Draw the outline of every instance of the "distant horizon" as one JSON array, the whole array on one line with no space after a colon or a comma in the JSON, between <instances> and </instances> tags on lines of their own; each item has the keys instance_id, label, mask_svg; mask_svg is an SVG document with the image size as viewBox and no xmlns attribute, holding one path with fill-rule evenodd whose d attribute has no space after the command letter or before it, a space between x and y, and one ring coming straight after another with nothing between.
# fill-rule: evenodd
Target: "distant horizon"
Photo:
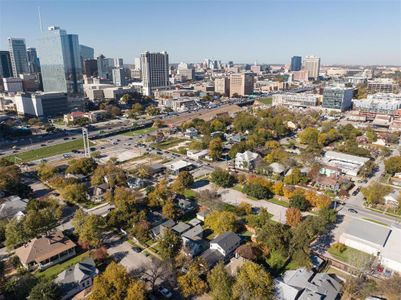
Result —
<instances>
[{"instance_id":1,"label":"distant horizon","mask_svg":"<svg viewBox=\"0 0 401 300\"><path fill-rule=\"evenodd\" d=\"M201 0L145 1L75 0L71 1L27 0L1 0L0 5L0 50L8 50L7 37L24 38L28 47L37 47L40 31L38 9L40 7L43 31L50 26L59 26L69 33L78 34L80 44L95 48L95 57L101 54L113 58L123 58L125 64L133 64L135 57L146 51L158 52L167 51L171 61L200 63L206 58L237 63L283 65L289 64L292 56L300 56L315 55L320 57L322 66L401 66L401 2L396 0L346 1L277 1ZM387 20L396 20L391 23Z\"/></svg>"}]
</instances>

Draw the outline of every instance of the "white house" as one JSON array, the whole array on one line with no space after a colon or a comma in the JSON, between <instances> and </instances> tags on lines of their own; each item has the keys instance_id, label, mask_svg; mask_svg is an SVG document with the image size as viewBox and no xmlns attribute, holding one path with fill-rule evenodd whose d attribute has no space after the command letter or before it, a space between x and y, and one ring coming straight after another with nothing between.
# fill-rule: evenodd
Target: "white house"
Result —
<instances>
[{"instance_id":1,"label":"white house","mask_svg":"<svg viewBox=\"0 0 401 300\"><path fill-rule=\"evenodd\" d=\"M250 151L246 151L242 153L237 153L235 159L235 168L243 170L251 170L255 168L257 162L260 158L259 154Z\"/></svg>"},{"instance_id":2,"label":"white house","mask_svg":"<svg viewBox=\"0 0 401 300\"><path fill-rule=\"evenodd\" d=\"M187 157L196 160L200 160L204 158L205 158L208 153L208 149L203 149L205 150L187 150Z\"/></svg>"}]
</instances>

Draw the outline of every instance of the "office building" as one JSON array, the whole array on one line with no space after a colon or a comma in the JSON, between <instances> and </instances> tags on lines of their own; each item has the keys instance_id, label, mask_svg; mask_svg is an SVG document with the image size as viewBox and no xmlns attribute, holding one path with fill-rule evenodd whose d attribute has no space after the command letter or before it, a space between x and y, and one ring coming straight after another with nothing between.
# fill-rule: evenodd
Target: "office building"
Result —
<instances>
[{"instance_id":1,"label":"office building","mask_svg":"<svg viewBox=\"0 0 401 300\"><path fill-rule=\"evenodd\" d=\"M325 87L323 93L323 101L322 106L323 108L340 110L343 111L350 109L352 106L352 100L354 91L353 88L333 87Z\"/></svg>"},{"instance_id":2,"label":"office building","mask_svg":"<svg viewBox=\"0 0 401 300\"><path fill-rule=\"evenodd\" d=\"M0 51L0 78L6 78L11 77L13 76L10 55L9 51Z\"/></svg>"},{"instance_id":3,"label":"office building","mask_svg":"<svg viewBox=\"0 0 401 300\"><path fill-rule=\"evenodd\" d=\"M78 35L74 34L69 34L64 30L57 27L49 27L47 32L44 32L42 37L40 40L38 50L41 61L41 67L43 86L45 92L58 92L67 93L70 95L83 95L83 82Z\"/></svg>"},{"instance_id":4,"label":"office building","mask_svg":"<svg viewBox=\"0 0 401 300\"><path fill-rule=\"evenodd\" d=\"M66 93L20 93L15 96L15 102L18 115L23 115L41 117L47 117L52 116L61 115L68 112L68 101Z\"/></svg>"},{"instance_id":5,"label":"office building","mask_svg":"<svg viewBox=\"0 0 401 300\"><path fill-rule=\"evenodd\" d=\"M293 106L306 107L313 107L318 105L321 97L322 96L314 94L296 93L286 93L284 94L274 94L272 97L272 104L275 105Z\"/></svg>"},{"instance_id":6,"label":"office building","mask_svg":"<svg viewBox=\"0 0 401 300\"><path fill-rule=\"evenodd\" d=\"M112 79L112 70L114 66L114 59L110 58L106 58L102 53L101 55L97 57L97 61L98 77L104 79Z\"/></svg>"},{"instance_id":7,"label":"office building","mask_svg":"<svg viewBox=\"0 0 401 300\"><path fill-rule=\"evenodd\" d=\"M123 59L121 58L115 58L114 61L114 67L117 68L123 68Z\"/></svg>"},{"instance_id":8,"label":"office building","mask_svg":"<svg viewBox=\"0 0 401 300\"><path fill-rule=\"evenodd\" d=\"M230 77L230 97L237 96L243 96L248 95L253 93L254 86L253 79L253 75L249 73L239 73L235 74L231 74Z\"/></svg>"},{"instance_id":9,"label":"office building","mask_svg":"<svg viewBox=\"0 0 401 300\"><path fill-rule=\"evenodd\" d=\"M37 53L36 48L33 48L31 47L27 49L27 55L29 72L32 74L41 72L40 71L40 61L37 55Z\"/></svg>"},{"instance_id":10,"label":"office building","mask_svg":"<svg viewBox=\"0 0 401 300\"><path fill-rule=\"evenodd\" d=\"M93 48L80 44L79 46L80 50L80 54L81 58L83 61L89 59L94 59L94 48Z\"/></svg>"},{"instance_id":11,"label":"office building","mask_svg":"<svg viewBox=\"0 0 401 300\"><path fill-rule=\"evenodd\" d=\"M293 56L291 59L290 71L300 71L302 66L302 57L300 56Z\"/></svg>"},{"instance_id":12,"label":"office building","mask_svg":"<svg viewBox=\"0 0 401 300\"><path fill-rule=\"evenodd\" d=\"M10 57L12 66L13 74L14 76L18 76L20 74L29 73L27 54L26 44L25 43L25 39L15 38L10 38L12 37L8 38L9 46Z\"/></svg>"},{"instance_id":13,"label":"office building","mask_svg":"<svg viewBox=\"0 0 401 300\"><path fill-rule=\"evenodd\" d=\"M126 85L125 74L125 70L122 68L113 68L112 70L113 84L118 87L124 86Z\"/></svg>"},{"instance_id":14,"label":"office building","mask_svg":"<svg viewBox=\"0 0 401 300\"><path fill-rule=\"evenodd\" d=\"M135 70L141 70L141 59L140 57L136 57L134 60L134 64Z\"/></svg>"},{"instance_id":15,"label":"office building","mask_svg":"<svg viewBox=\"0 0 401 300\"><path fill-rule=\"evenodd\" d=\"M6 78L3 78L3 82L4 90L8 92L14 93L23 91L23 82L21 78L15 77L10 77Z\"/></svg>"},{"instance_id":16,"label":"office building","mask_svg":"<svg viewBox=\"0 0 401 300\"><path fill-rule=\"evenodd\" d=\"M392 80L393 79L383 78L375 78L377 79L367 81L369 82L367 87L369 92L390 93L397 93L399 90L399 85Z\"/></svg>"},{"instance_id":17,"label":"office building","mask_svg":"<svg viewBox=\"0 0 401 300\"><path fill-rule=\"evenodd\" d=\"M215 88L215 92L220 94L223 96L229 96L230 94L230 79L227 77L223 77L221 78L217 78L214 80Z\"/></svg>"},{"instance_id":18,"label":"office building","mask_svg":"<svg viewBox=\"0 0 401 300\"><path fill-rule=\"evenodd\" d=\"M148 96L152 94L155 89L163 89L169 86L169 58L167 52L154 53L146 52L141 55L141 66L143 86L143 93Z\"/></svg>"},{"instance_id":19,"label":"office building","mask_svg":"<svg viewBox=\"0 0 401 300\"><path fill-rule=\"evenodd\" d=\"M308 71L308 74L309 78L313 79L317 79L319 75L320 69L320 58L315 56L306 56L304 60L304 64L303 65L304 69Z\"/></svg>"},{"instance_id":20,"label":"office building","mask_svg":"<svg viewBox=\"0 0 401 300\"><path fill-rule=\"evenodd\" d=\"M368 95L367 99L358 99L360 100L354 99L353 102L353 109L363 112L375 114L395 115L400 108L401 110L401 94L381 93L376 93L378 94Z\"/></svg>"},{"instance_id":21,"label":"office building","mask_svg":"<svg viewBox=\"0 0 401 300\"><path fill-rule=\"evenodd\" d=\"M99 75L98 74L98 64L96 59L87 59L83 61L84 69L84 73L87 77L91 77Z\"/></svg>"}]
</instances>

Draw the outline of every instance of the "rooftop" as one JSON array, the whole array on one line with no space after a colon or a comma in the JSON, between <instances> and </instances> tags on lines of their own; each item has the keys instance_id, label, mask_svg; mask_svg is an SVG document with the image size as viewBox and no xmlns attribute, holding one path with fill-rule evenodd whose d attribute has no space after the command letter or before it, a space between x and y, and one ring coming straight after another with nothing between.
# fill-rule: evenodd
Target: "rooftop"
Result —
<instances>
[{"instance_id":1,"label":"rooftop","mask_svg":"<svg viewBox=\"0 0 401 300\"><path fill-rule=\"evenodd\" d=\"M348 226L345 230L344 233L350 236L356 237L361 240L364 240L377 245L381 247L385 246L387 240L391 232L390 228L382 225L359 219L352 219Z\"/></svg>"}]
</instances>

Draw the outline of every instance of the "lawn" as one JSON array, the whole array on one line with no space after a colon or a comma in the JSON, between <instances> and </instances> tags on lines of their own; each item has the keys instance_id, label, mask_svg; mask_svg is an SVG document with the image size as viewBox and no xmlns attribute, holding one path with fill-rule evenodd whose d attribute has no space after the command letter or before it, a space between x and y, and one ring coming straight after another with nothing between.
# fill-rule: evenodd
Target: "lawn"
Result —
<instances>
[{"instance_id":1,"label":"lawn","mask_svg":"<svg viewBox=\"0 0 401 300\"><path fill-rule=\"evenodd\" d=\"M340 252L332 246L328 249L328 253L334 257L335 258L339 260L354 266L356 262L356 258L358 258L357 260L369 261L371 256L367 254L356 249L346 246L346 249L342 252Z\"/></svg>"},{"instance_id":2,"label":"lawn","mask_svg":"<svg viewBox=\"0 0 401 300\"><path fill-rule=\"evenodd\" d=\"M154 147L157 148L162 149L166 149L171 148L187 140L183 139L177 138L172 138L170 139L166 139L168 140L158 143L154 143L150 145Z\"/></svg>"},{"instance_id":3,"label":"lawn","mask_svg":"<svg viewBox=\"0 0 401 300\"><path fill-rule=\"evenodd\" d=\"M273 198L267 199L258 199L249 195L247 195L248 198L252 200L257 201L263 200L276 204L287 208L289 207L289 203L288 202ZM241 184L237 184L233 186L234 191L235 190L243 193L243 187Z\"/></svg>"},{"instance_id":4,"label":"lawn","mask_svg":"<svg viewBox=\"0 0 401 300\"><path fill-rule=\"evenodd\" d=\"M287 208L289 207L289 203L285 201L274 198L270 198L272 199L266 199L266 201L282 206Z\"/></svg>"},{"instance_id":5,"label":"lawn","mask_svg":"<svg viewBox=\"0 0 401 300\"><path fill-rule=\"evenodd\" d=\"M147 134L152 132L156 130L157 129L152 127L149 127L145 128L134 130L127 132L126 132L121 135L130 136L135 136L143 134Z\"/></svg>"},{"instance_id":6,"label":"lawn","mask_svg":"<svg viewBox=\"0 0 401 300\"><path fill-rule=\"evenodd\" d=\"M184 196L187 198L191 199L195 199L197 196L197 192L193 191L195 190L190 189L186 189L184 193Z\"/></svg>"},{"instance_id":7,"label":"lawn","mask_svg":"<svg viewBox=\"0 0 401 300\"><path fill-rule=\"evenodd\" d=\"M39 278L50 279L54 279L57 275L71 266L72 266L82 261L89 256L89 251L87 251L68 260L62 263L58 264L55 265L41 272L37 272L35 275Z\"/></svg>"},{"instance_id":8,"label":"lawn","mask_svg":"<svg viewBox=\"0 0 401 300\"><path fill-rule=\"evenodd\" d=\"M271 105L272 103L272 97L265 97L267 98L262 98L257 101L259 101L266 105Z\"/></svg>"},{"instance_id":9,"label":"lawn","mask_svg":"<svg viewBox=\"0 0 401 300\"><path fill-rule=\"evenodd\" d=\"M64 153L70 152L73 150L78 150L83 149L83 139L76 139L78 140L69 141L65 143L58 144L50 146L42 147L38 149L33 150L24 152L17 154L8 156L5 158L13 162L15 161L15 158L17 158L17 162L27 162L39 159L41 159ZM94 145L92 142L90 142L91 146Z\"/></svg>"},{"instance_id":10,"label":"lawn","mask_svg":"<svg viewBox=\"0 0 401 300\"><path fill-rule=\"evenodd\" d=\"M389 226L385 223L381 222L374 219L363 217L365 218L361 218L363 219L377 224L385 226Z\"/></svg>"}]
</instances>

